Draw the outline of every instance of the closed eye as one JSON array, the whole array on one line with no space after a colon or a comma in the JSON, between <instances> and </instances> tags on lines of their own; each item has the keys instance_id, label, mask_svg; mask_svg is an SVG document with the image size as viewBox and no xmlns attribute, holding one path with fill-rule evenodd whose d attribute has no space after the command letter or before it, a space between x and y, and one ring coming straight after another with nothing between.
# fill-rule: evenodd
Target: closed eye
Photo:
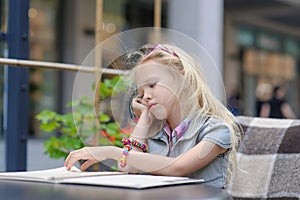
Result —
<instances>
[{"instance_id":1,"label":"closed eye","mask_svg":"<svg viewBox=\"0 0 300 200\"><path fill-rule=\"evenodd\" d=\"M149 84L149 87L152 88L156 86L156 82L154 83Z\"/></svg>"}]
</instances>

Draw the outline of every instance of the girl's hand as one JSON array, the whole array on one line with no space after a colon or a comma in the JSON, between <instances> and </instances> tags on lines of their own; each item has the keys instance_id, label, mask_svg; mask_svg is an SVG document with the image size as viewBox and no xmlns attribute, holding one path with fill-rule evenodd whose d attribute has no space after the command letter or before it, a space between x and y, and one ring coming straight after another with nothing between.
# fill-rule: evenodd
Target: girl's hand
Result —
<instances>
[{"instance_id":1,"label":"girl's hand","mask_svg":"<svg viewBox=\"0 0 300 200\"><path fill-rule=\"evenodd\" d=\"M149 110L147 106L147 103L142 99L137 97L133 99L132 102L133 111L135 115L138 119L139 123L140 122L142 123L139 125L146 126L150 125L152 121L154 116L152 114Z\"/></svg>"},{"instance_id":2,"label":"girl's hand","mask_svg":"<svg viewBox=\"0 0 300 200\"><path fill-rule=\"evenodd\" d=\"M148 110L147 105L146 107L146 102L142 99L138 97L134 98L133 97L132 104L133 111L135 115L135 116L139 118L142 112L147 112Z\"/></svg>"},{"instance_id":3,"label":"girl's hand","mask_svg":"<svg viewBox=\"0 0 300 200\"><path fill-rule=\"evenodd\" d=\"M110 146L102 146L100 147L85 147L81 149L73 151L69 154L65 161L64 166L68 169L66 170L70 170L71 168L77 161L82 160L87 160L81 166L81 170L85 170L90 166L103 160L105 160L109 158L110 157L110 153L114 147Z\"/></svg>"}]
</instances>

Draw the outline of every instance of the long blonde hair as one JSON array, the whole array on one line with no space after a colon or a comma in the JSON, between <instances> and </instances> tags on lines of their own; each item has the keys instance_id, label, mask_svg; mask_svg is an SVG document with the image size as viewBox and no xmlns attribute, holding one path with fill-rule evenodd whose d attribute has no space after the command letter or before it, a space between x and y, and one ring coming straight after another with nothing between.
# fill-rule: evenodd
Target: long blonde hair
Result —
<instances>
[{"instance_id":1,"label":"long blonde hair","mask_svg":"<svg viewBox=\"0 0 300 200\"><path fill-rule=\"evenodd\" d=\"M241 130L235 118L232 114L211 92L206 81L200 65L193 57L181 49L175 46L166 44L162 45L160 43L160 48L155 48L158 46L150 45L149 44L142 47L139 52L141 54L138 59L136 65L142 64L147 61L152 60L160 64L172 67L173 68L178 71L183 71L183 79L185 84L182 85L179 96L184 97L185 101L183 108L184 117L185 117L191 114L212 117L219 119L225 123L229 129L231 134L231 141L232 147L229 154L228 181L236 167L236 153L241 135Z\"/></svg>"}]
</instances>

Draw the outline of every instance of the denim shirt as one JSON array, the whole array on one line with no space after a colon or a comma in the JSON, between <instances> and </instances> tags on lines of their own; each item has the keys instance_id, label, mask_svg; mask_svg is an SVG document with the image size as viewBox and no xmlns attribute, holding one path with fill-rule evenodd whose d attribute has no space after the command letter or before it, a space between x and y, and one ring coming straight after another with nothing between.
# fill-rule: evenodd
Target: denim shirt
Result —
<instances>
[{"instance_id":1,"label":"denim shirt","mask_svg":"<svg viewBox=\"0 0 300 200\"><path fill-rule=\"evenodd\" d=\"M157 134L149 138L148 141L149 153L165 156L173 157L173 158L177 157L195 146L201 141L208 141L216 144L225 149L231 148L231 135L229 129L224 122L214 118L204 117L191 120L191 123L186 131L182 137L173 144L171 149L169 149L168 140L168 136L163 129ZM205 180L204 184L210 185L216 187L221 188L225 187L226 183L226 179L228 166L228 151L224 153L219 155L212 161L204 167L187 176L193 178L197 178Z\"/></svg>"}]
</instances>

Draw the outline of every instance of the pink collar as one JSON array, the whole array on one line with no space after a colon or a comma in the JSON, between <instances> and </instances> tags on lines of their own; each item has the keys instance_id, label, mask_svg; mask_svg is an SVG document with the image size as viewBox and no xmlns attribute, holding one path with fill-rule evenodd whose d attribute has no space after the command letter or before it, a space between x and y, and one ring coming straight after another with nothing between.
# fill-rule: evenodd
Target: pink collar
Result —
<instances>
[{"instance_id":1,"label":"pink collar","mask_svg":"<svg viewBox=\"0 0 300 200\"><path fill-rule=\"evenodd\" d=\"M170 137L168 138L173 138L171 137L175 135L173 134L175 134L177 140L179 140L181 138L188 128L190 124L190 120L185 119L185 120L182 121L173 131L172 133L170 129L170 128L167 122L164 126L164 130L167 134Z\"/></svg>"}]
</instances>

